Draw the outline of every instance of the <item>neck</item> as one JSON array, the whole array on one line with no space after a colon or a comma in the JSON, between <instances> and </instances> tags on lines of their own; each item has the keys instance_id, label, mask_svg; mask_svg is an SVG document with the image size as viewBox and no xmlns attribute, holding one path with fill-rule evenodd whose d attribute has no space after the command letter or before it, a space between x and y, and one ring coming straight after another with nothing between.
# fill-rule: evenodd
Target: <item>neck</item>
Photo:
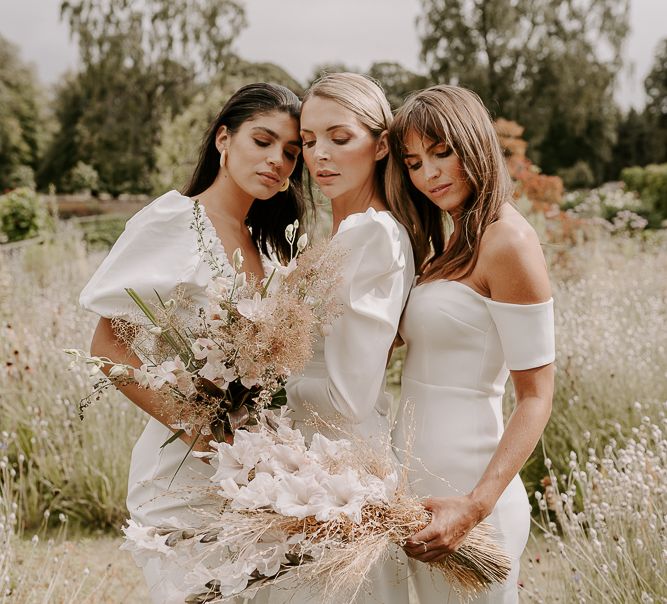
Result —
<instances>
[{"instance_id":1,"label":"neck","mask_svg":"<svg viewBox=\"0 0 667 604\"><path fill-rule=\"evenodd\" d=\"M333 224L332 232L335 234L337 232L341 222L350 215L356 213L363 213L371 207L378 211L387 210L386 206L377 193L373 180L358 189L347 193L331 200Z\"/></svg>"},{"instance_id":2,"label":"neck","mask_svg":"<svg viewBox=\"0 0 667 604\"><path fill-rule=\"evenodd\" d=\"M225 169L221 169L212 185L199 195L197 197L205 207L207 214L221 217L233 223L243 226L251 206L255 199L240 188L228 174Z\"/></svg>"}]
</instances>

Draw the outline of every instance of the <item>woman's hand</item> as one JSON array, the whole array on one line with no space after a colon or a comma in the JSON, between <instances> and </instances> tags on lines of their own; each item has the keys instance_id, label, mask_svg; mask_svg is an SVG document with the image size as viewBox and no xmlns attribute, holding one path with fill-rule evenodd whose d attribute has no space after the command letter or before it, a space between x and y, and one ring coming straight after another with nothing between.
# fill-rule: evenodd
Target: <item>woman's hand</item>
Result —
<instances>
[{"instance_id":1,"label":"woman's hand","mask_svg":"<svg viewBox=\"0 0 667 604\"><path fill-rule=\"evenodd\" d=\"M422 562L435 562L441 560L454 551L462 544L468 534L486 515L481 505L468 495L457 497L444 497L426 499L423 503L424 507L433 514L430 524L407 540L404 548L405 552L411 557Z\"/></svg>"}]
</instances>

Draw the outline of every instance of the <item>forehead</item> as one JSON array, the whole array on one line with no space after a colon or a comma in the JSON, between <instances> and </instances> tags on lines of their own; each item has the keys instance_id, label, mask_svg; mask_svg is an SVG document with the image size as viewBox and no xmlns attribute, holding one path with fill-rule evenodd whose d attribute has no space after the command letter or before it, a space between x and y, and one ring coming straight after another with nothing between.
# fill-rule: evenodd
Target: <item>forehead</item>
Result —
<instances>
[{"instance_id":1,"label":"forehead","mask_svg":"<svg viewBox=\"0 0 667 604\"><path fill-rule=\"evenodd\" d=\"M314 132L320 130L325 130L333 126L343 125L362 128L362 125L354 112L331 99L316 96L312 96L302 104L301 119L301 126L302 130L309 130Z\"/></svg>"},{"instance_id":2,"label":"forehead","mask_svg":"<svg viewBox=\"0 0 667 604\"><path fill-rule=\"evenodd\" d=\"M273 131L281 138L290 139L298 139L298 134L299 124L297 119L284 111L275 110L270 112L260 113L246 120L241 126L241 128L249 129L258 128Z\"/></svg>"},{"instance_id":3,"label":"forehead","mask_svg":"<svg viewBox=\"0 0 667 604\"><path fill-rule=\"evenodd\" d=\"M426 152L426 151L437 143L433 139L429 138L413 129L410 129L405 136L403 142L403 149L406 154L414 154Z\"/></svg>"}]
</instances>

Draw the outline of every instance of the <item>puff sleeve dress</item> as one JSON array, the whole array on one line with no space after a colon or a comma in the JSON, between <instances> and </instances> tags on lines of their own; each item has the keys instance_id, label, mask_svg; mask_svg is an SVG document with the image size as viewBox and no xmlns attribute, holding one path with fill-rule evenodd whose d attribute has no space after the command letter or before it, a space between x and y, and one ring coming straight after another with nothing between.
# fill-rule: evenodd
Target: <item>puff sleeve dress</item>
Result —
<instances>
[{"instance_id":1,"label":"puff sleeve dress","mask_svg":"<svg viewBox=\"0 0 667 604\"><path fill-rule=\"evenodd\" d=\"M133 288L146 300L154 300L156 291L166 300L179 287L197 303L204 303L206 285L211 276L211 269L197 247L197 231L191 228L194 217L192 200L175 191L170 191L149 204L129 220L124 231L83 290L79 300L82 307L103 317L129 317L136 314L136 307L124 289ZM192 487L209 485L208 479L213 473L212 467L188 454L188 447L178 439L161 450L160 446L174 433L155 419L151 417L133 449L129 473L127 504L131 519L140 524L160 524L170 518L187 518L190 506L201 507L201 503L192 494ZM179 589L179 571L156 559L136 558L137 563L142 566L153 602L161 604L183 602L186 595ZM210 221L203 215L204 236L225 271L231 270L223 248ZM176 469L185 457L185 461L177 474Z\"/></svg>"},{"instance_id":2,"label":"puff sleeve dress","mask_svg":"<svg viewBox=\"0 0 667 604\"><path fill-rule=\"evenodd\" d=\"M537 304L523 305L497 302L481 295L466 285L457 281L437 280L414 286L399 331L408 348L402 375L401 402L393 439L399 451L405 451L410 430L415 429L413 452L403 461L411 468L410 477L413 490L420 496L446 497L468 493L477 484L495 451L503 433L502 399L510 370L524 370L550 364L555 358L553 300ZM503 585L471 601L480 604L518 603L517 583L520 557L528 538L530 519L530 509L525 489L517 474L501 496L488 520L494 526L513 563L511 575ZM424 563L410 560L410 569L420 604L455 603L461 602L453 589ZM405 412L408 401L412 410L411 415Z\"/></svg>"},{"instance_id":3,"label":"puff sleeve dress","mask_svg":"<svg viewBox=\"0 0 667 604\"><path fill-rule=\"evenodd\" d=\"M343 277L339 292L343 305L342 315L334 322L329 333L316 343L314 355L301 375L290 378L287 385L288 405L292 409L296 427L307 437L312 436L313 428L307 422L311 410L342 431L380 446L388 442L390 433L390 399L384 388L387 359L414 276L414 265L408 233L388 212L378 212L371 208L364 213L352 214L342 221L332 240L346 253L343 263ZM405 604L408 600L407 567L402 551L396 553L372 570L369 583L354 600L354 604ZM280 588L272 588L268 594L258 593L258 600L270 603L304 604L318 601L318 595L291 584ZM327 435L334 438L341 436L336 433Z\"/></svg>"}]
</instances>

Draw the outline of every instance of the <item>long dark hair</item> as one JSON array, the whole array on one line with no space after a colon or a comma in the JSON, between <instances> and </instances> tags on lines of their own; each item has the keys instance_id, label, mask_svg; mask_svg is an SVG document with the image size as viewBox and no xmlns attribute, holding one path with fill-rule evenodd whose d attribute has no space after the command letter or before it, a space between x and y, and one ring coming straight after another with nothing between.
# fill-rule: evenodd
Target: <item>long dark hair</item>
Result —
<instances>
[{"instance_id":1,"label":"long dark hair","mask_svg":"<svg viewBox=\"0 0 667 604\"><path fill-rule=\"evenodd\" d=\"M215 143L216 135L221 126L225 125L230 133L234 134L244 122L261 114L277 111L284 112L299 121L301 103L296 95L286 87L280 85L267 83L255 83L244 86L235 92L226 103L205 134L200 151L197 165L189 183L181 193L186 196L193 197L200 194L214 183L220 168L220 154ZM285 227L297 219L303 223L307 209L302 189L303 159L300 153L290 179L290 185L287 191L277 193L268 200L255 200L251 206L245 221L251 231L253 241L259 250L266 255L272 250L282 262L290 259L290 249L284 235Z\"/></svg>"}]
</instances>

